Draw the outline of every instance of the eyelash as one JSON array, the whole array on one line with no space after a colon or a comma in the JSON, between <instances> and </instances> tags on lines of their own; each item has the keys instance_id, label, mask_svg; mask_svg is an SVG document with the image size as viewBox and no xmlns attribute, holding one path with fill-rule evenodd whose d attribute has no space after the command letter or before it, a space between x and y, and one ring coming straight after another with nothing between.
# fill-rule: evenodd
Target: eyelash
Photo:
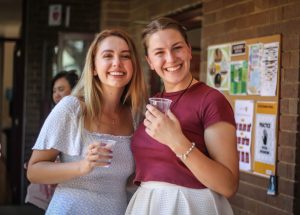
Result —
<instances>
[{"instance_id":1,"label":"eyelash","mask_svg":"<svg viewBox=\"0 0 300 215\"><path fill-rule=\"evenodd\" d=\"M172 49L176 50L181 49L183 47L179 46L177 46Z\"/></svg>"},{"instance_id":2,"label":"eyelash","mask_svg":"<svg viewBox=\"0 0 300 215\"><path fill-rule=\"evenodd\" d=\"M175 51L180 49L183 47L181 46L177 46L171 49L174 50L175 50ZM161 56L163 54L162 50L161 52L156 52L155 55L157 56Z\"/></svg>"},{"instance_id":3,"label":"eyelash","mask_svg":"<svg viewBox=\"0 0 300 215\"><path fill-rule=\"evenodd\" d=\"M129 55L121 55L120 58L125 59L131 59L131 56ZM113 58L113 55L104 55L103 58Z\"/></svg>"}]
</instances>

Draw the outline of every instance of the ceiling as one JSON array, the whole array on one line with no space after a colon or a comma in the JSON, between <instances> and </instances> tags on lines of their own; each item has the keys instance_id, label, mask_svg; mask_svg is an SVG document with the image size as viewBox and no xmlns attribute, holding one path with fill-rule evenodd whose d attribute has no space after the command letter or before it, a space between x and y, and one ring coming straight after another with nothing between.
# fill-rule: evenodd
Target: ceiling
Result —
<instances>
[{"instance_id":1,"label":"ceiling","mask_svg":"<svg viewBox=\"0 0 300 215\"><path fill-rule=\"evenodd\" d=\"M22 0L0 0L0 38L18 38L19 36L20 29L22 17Z\"/></svg>"}]
</instances>

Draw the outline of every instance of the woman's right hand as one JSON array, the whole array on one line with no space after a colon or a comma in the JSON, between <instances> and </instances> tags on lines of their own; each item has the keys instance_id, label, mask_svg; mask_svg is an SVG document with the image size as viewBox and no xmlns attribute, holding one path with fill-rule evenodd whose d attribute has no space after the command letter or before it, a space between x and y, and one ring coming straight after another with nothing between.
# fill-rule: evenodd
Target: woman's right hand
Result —
<instances>
[{"instance_id":1,"label":"woman's right hand","mask_svg":"<svg viewBox=\"0 0 300 215\"><path fill-rule=\"evenodd\" d=\"M94 142L87 147L87 151L84 159L80 161L80 171L83 175L87 174L93 170L95 166L96 167L106 167L109 165L110 165L112 157L112 152L110 149L106 148L106 145L102 143L98 142Z\"/></svg>"}]
</instances>

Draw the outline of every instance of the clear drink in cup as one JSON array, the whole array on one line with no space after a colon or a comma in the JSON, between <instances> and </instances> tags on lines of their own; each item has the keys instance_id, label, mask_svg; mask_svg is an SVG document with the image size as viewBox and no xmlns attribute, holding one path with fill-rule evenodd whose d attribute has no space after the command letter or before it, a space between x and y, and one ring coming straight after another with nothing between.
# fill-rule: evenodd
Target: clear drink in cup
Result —
<instances>
[{"instance_id":1,"label":"clear drink in cup","mask_svg":"<svg viewBox=\"0 0 300 215\"><path fill-rule=\"evenodd\" d=\"M158 98L153 97L149 98L149 100L150 104L160 110L161 112L166 113L167 110L170 109L170 106L172 102L172 100L164 98Z\"/></svg>"},{"instance_id":2,"label":"clear drink in cup","mask_svg":"<svg viewBox=\"0 0 300 215\"><path fill-rule=\"evenodd\" d=\"M99 143L100 147L101 148L105 148L110 150L113 151L113 148L116 143L116 140L108 139L104 139L90 135L88 135L87 138L88 144L91 144L96 142ZM100 159L99 162L110 162L111 164L111 160L114 158L112 158L108 160ZM103 166L101 166L106 168L110 166L110 163L109 165Z\"/></svg>"},{"instance_id":3,"label":"clear drink in cup","mask_svg":"<svg viewBox=\"0 0 300 215\"><path fill-rule=\"evenodd\" d=\"M112 151L113 151L113 148L116 142L117 141L109 139L108 141L108 139L99 140L101 141L101 144L104 144L104 148L106 148ZM102 167L108 168L110 165L110 164ZM111 160L110 161L111 163Z\"/></svg>"}]
</instances>

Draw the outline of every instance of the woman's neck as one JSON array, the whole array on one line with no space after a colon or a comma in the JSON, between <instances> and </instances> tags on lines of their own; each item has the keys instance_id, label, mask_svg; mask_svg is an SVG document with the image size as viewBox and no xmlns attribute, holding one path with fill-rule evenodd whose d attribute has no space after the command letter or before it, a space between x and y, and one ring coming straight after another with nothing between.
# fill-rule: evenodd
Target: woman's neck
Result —
<instances>
[{"instance_id":1,"label":"woman's neck","mask_svg":"<svg viewBox=\"0 0 300 215\"><path fill-rule=\"evenodd\" d=\"M192 75L188 75L188 76L184 78L185 79L175 84L167 82L164 82L164 91L168 93L171 92L177 92L182 90L186 90L184 89L188 88L196 82L198 81L194 79L193 79Z\"/></svg>"},{"instance_id":2,"label":"woman's neck","mask_svg":"<svg viewBox=\"0 0 300 215\"><path fill-rule=\"evenodd\" d=\"M120 110L121 106L120 102L123 90L107 90L103 89L102 100L102 111L105 113L118 113Z\"/></svg>"}]
</instances>

